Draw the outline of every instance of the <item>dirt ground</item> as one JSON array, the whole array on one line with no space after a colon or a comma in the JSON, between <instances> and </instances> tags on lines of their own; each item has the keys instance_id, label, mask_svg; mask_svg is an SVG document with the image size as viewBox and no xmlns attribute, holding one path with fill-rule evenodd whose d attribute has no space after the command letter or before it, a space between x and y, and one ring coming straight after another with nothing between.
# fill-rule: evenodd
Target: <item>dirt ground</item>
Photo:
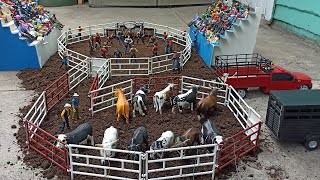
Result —
<instances>
[{"instance_id":1,"label":"dirt ground","mask_svg":"<svg viewBox=\"0 0 320 180\"><path fill-rule=\"evenodd\" d=\"M127 149L128 142L131 137L134 130L140 126L146 126L148 133L148 139L149 145L154 141L159 138L162 132L169 130L173 131L175 135L180 135L186 130L192 127L200 131L201 125L196 116L195 112L186 109L183 114L172 114L169 105L165 106L163 115L156 113L152 107L152 101L148 100L147 105L148 109L146 117L140 117L139 113L135 119L131 117L129 126L126 126L124 120L120 124L116 124L115 107L97 113L92 117L88 110L90 107L90 100L87 95L92 82L93 78L84 81L51 110L48 116L40 127L54 135L58 133L61 125L60 113L64 104L71 101L71 95L76 91L80 96L80 105L79 109L80 115L80 119L77 123L70 121L71 129L76 128L80 123L88 122L93 126L95 142L99 143L102 141L104 130L111 126L118 128L120 140L118 144L118 149ZM64 73L64 68L56 68L60 65L59 56L55 53L42 69L38 70L28 70L22 71L17 75L23 82L25 89L34 89L38 92L42 91L58 77ZM219 109L215 112L211 118L216 124L223 137L228 137L242 130L240 125L229 110L223 106L219 106ZM180 75L195 77L209 80L213 80L213 70L206 67L200 56L193 52L190 60L188 61ZM24 128L20 128L17 138L20 145L25 155L24 160L26 164L35 167L40 167L44 169L50 167L50 163L41 157L33 151L26 152L25 133ZM51 178L57 175L59 179L70 179L58 167L52 166L49 171L44 172L44 177ZM76 44L70 46L71 50L85 52L87 44L87 42ZM130 79L135 77L114 77L105 84L109 85ZM235 169L232 165L219 173L220 179L224 179ZM155 76L164 76L177 75L172 72L165 72ZM32 104L21 109L22 115L26 114ZM90 152L82 152L80 153L98 155L98 152ZM86 176L76 176L76 179L86 179ZM176 162L173 167L181 162ZM181 49L181 47L175 47L175 49ZM86 170L90 172L90 169L81 169ZM164 48L160 51L164 52ZM110 172L112 174L117 172ZM177 172L171 172L168 174Z\"/></svg>"}]
</instances>

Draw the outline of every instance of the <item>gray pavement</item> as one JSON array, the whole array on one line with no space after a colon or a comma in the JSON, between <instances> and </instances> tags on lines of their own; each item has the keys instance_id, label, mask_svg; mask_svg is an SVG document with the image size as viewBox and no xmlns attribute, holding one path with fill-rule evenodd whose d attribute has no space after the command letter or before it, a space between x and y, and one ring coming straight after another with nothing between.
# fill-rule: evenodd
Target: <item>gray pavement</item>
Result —
<instances>
[{"instance_id":1,"label":"gray pavement","mask_svg":"<svg viewBox=\"0 0 320 180\"><path fill-rule=\"evenodd\" d=\"M320 167L319 150L311 152L306 152L303 146L297 143L280 143L273 138L269 130L263 125L262 135L263 143L261 144L263 152L260 153L256 162L254 161L238 166L238 173L236 173L229 179L298 179L302 179L315 180L320 179L320 173L317 168ZM207 6L183 7L169 9L161 8L90 8L85 5L77 6L53 8L46 8L55 13L61 22L66 25L65 30L68 28L75 28L80 25L82 26L98 24L116 21L123 21L127 20L144 21L171 26L182 30L187 29L186 23L198 12L203 12ZM1 172L0 179L32 179L33 175L32 171L24 171L21 174L21 161L11 166L6 164L7 161L16 162L17 155L21 156L13 135L18 129L11 129L11 125L17 124L18 118L15 116L18 112L19 107L25 106L34 94L34 92L21 89L20 82L16 76L15 72L0 72L0 108L1 132L2 138L0 141L0 157L2 160L0 167ZM319 88L319 83L320 77L319 73L320 63L318 63L320 48L319 46L290 34L271 28L264 21L260 27L256 45L255 51L268 58L272 59L275 63L285 67L291 70L303 72L311 76L314 80L314 88ZM264 122L267 105L268 96L259 91L250 91L246 101L260 113Z\"/></svg>"}]
</instances>

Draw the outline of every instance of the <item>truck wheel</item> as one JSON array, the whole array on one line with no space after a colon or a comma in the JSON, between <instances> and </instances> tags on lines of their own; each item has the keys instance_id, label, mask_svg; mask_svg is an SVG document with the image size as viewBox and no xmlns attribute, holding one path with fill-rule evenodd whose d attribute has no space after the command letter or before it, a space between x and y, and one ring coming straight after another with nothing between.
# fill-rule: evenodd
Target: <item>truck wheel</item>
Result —
<instances>
[{"instance_id":1,"label":"truck wheel","mask_svg":"<svg viewBox=\"0 0 320 180\"><path fill-rule=\"evenodd\" d=\"M247 89L237 89L237 91L241 98L244 99L247 93Z\"/></svg>"},{"instance_id":2,"label":"truck wheel","mask_svg":"<svg viewBox=\"0 0 320 180\"><path fill-rule=\"evenodd\" d=\"M308 139L307 139L304 144L306 149L310 151L315 150L318 148L319 143L319 139L315 139L312 138Z\"/></svg>"},{"instance_id":3,"label":"truck wheel","mask_svg":"<svg viewBox=\"0 0 320 180\"><path fill-rule=\"evenodd\" d=\"M299 88L299 90L308 90L310 88L306 85L301 85Z\"/></svg>"}]
</instances>

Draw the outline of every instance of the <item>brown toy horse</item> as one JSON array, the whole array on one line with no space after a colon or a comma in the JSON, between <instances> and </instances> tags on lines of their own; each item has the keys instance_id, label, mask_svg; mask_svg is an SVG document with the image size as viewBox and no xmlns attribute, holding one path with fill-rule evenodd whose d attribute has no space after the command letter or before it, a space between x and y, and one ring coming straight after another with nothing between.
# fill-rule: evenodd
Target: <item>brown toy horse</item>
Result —
<instances>
[{"instance_id":1,"label":"brown toy horse","mask_svg":"<svg viewBox=\"0 0 320 180\"><path fill-rule=\"evenodd\" d=\"M130 123L129 122L129 113L130 109L129 104L124 94L123 95L123 90L121 88L117 88L117 90L116 88L114 93L116 97L117 95L118 100L116 106L117 120L117 124L120 120L121 115L123 115L124 116L126 120L126 124Z\"/></svg>"}]
</instances>

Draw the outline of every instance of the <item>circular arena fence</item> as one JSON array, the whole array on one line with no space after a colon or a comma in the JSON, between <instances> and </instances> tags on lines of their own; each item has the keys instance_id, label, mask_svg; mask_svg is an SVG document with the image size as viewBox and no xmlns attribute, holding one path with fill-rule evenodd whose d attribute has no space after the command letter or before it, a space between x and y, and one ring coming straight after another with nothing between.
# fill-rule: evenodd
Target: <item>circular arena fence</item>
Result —
<instances>
[{"instance_id":1,"label":"circular arena fence","mask_svg":"<svg viewBox=\"0 0 320 180\"><path fill-rule=\"evenodd\" d=\"M88 40L90 35L97 33L104 35L110 32L115 32L120 28L135 30L145 30L145 35L155 35L159 37L165 32L174 38L174 42L185 47L180 53L180 59L182 66L187 62L191 55L191 41L188 35L184 36L181 31L165 26L144 22L115 22L106 24L85 27L80 36L72 36L79 34L77 30L66 31L58 39L58 49L60 56L62 51L68 52L70 70L63 75L45 89L24 118L24 123L26 127L27 146L35 151L60 168L66 173L70 173L72 180L78 175L101 177L116 179L170 179L206 175L211 175L212 180L216 172L233 163L239 158L251 151L256 151L258 147L261 124L260 115L242 99L232 86L219 82L184 76L136 78L108 86L104 83L114 76L130 76L155 74L171 70L172 54L161 55L157 57L135 58L122 58L120 63L116 63L116 58L105 59L88 57L68 49L66 45ZM87 95L91 100L91 106L90 110L93 116L96 113L115 106L117 99L113 96L113 92L116 87L121 87L129 101L140 86L147 85L150 89L151 97L154 92L162 90L169 82L177 85L176 93L185 93L190 85L199 85L197 99L201 99L207 96L210 90L210 85L219 86L218 103L228 108L244 129L230 137L224 137L224 141L219 144L202 145L138 152L116 149L107 149L91 146L69 144L61 148L54 146L58 139L40 127L48 112L74 88L88 77L95 77ZM158 152L180 152L182 153L171 153L176 155L159 159L149 159L150 154ZM101 150L118 153L117 157L106 157L106 153L100 154ZM194 149L197 153L190 155L186 155L181 152ZM126 158L132 154L138 156L132 160ZM180 160L190 160L191 164L185 164ZM101 166L101 161L107 162L105 166ZM82 154L74 149L83 149L79 152L87 152ZM213 149L209 154L207 148ZM179 166L175 163L179 161Z\"/></svg>"}]
</instances>

